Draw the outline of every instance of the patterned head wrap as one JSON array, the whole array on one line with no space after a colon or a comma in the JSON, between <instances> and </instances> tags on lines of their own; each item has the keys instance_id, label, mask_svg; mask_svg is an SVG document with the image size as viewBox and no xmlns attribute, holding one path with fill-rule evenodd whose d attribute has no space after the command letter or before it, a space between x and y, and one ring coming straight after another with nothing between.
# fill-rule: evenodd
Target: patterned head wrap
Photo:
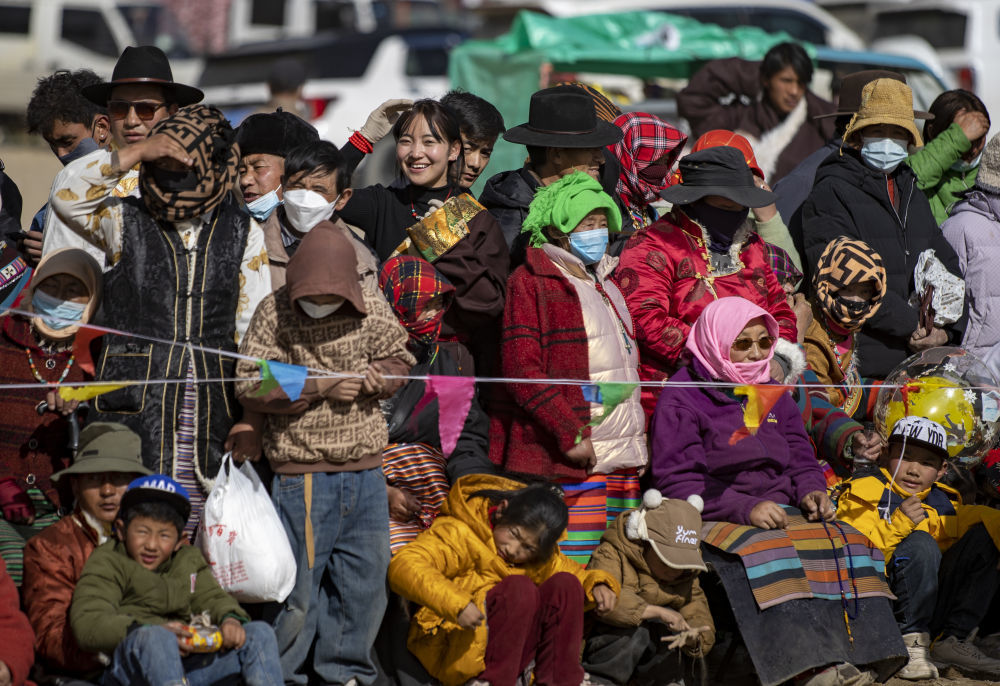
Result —
<instances>
[{"instance_id":1,"label":"patterned head wrap","mask_svg":"<svg viewBox=\"0 0 1000 686\"><path fill-rule=\"evenodd\" d=\"M379 272L379 284L402 326L406 329L412 341L426 347L435 344L439 336L442 319L453 299L455 290L448 280L437 271L431 263L421 258L401 254L386 261ZM442 298L440 311L431 318L421 320L429 302L438 296Z\"/></svg>"},{"instance_id":2,"label":"patterned head wrap","mask_svg":"<svg viewBox=\"0 0 1000 686\"><path fill-rule=\"evenodd\" d=\"M576 81L566 81L553 84L553 86L572 86L582 91L593 100L595 111L599 119L612 123L622 112L620 108L616 105L597 87Z\"/></svg>"},{"instance_id":3,"label":"patterned head wrap","mask_svg":"<svg viewBox=\"0 0 1000 686\"><path fill-rule=\"evenodd\" d=\"M797 285L804 276L795 265L788 253L780 247L764 242L765 253L772 270L780 284L790 281Z\"/></svg>"},{"instance_id":4,"label":"patterned head wrap","mask_svg":"<svg viewBox=\"0 0 1000 686\"><path fill-rule=\"evenodd\" d=\"M813 285L817 300L825 314L836 324L851 331L856 331L871 317L876 313L886 292L886 275L881 256L864 242L839 236L829 243L820 257L813 279ZM870 301L859 303L849 303L836 295L842 288L872 280L875 285L875 295Z\"/></svg>"},{"instance_id":5,"label":"patterned head wrap","mask_svg":"<svg viewBox=\"0 0 1000 686\"><path fill-rule=\"evenodd\" d=\"M144 202L151 213L158 219L169 222L183 221L211 212L221 203L227 193L235 187L240 152L235 142L235 132L220 110L214 107L198 104L181 108L173 115L161 121L151 130L150 135L165 134L179 143L194 160L192 169L182 172L168 171L155 166L155 162L141 164L139 181Z\"/></svg>"},{"instance_id":6,"label":"patterned head wrap","mask_svg":"<svg viewBox=\"0 0 1000 686\"><path fill-rule=\"evenodd\" d=\"M600 183L584 172L576 171L563 177L554 183L538 188L530 205L528 214L523 223L521 233L530 233L530 245L535 248L550 242L544 230L550 225L565 235L571 233L590 212L600 209L606 210L609 232L619 232L621 228L621 213L613 199L604 192Z\"/></svg>"},{"instance_id":7,"label":"patterned head wrap","mask_svg":"<svg viewBox=\"0 0 1000 686\"><path fill-rule=\"evenodd\" d=\"M625 133L621 142L608 146L621 165L621 172L615 191L621 196L626 207L639 212L644 211L647 205L658 198L659 191L672 183L671 171L687 140L687 135L653 115L640 112L628 112L616 118L613 123ZM653 162L668 154L667 159L660 165L652 165ZM653 181L653 177L660 179L659 183ZM664 167L660 175L659 166Z\"/></svg>"}]
</instances>

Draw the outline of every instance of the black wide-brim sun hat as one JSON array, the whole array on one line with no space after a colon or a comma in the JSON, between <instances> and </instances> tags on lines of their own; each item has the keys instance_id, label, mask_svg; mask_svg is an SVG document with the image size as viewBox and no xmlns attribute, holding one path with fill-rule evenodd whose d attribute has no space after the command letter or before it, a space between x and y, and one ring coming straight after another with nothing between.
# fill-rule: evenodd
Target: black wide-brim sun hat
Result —
<instances>
[{"instance_id":1,"label":"black wide-brim sun hat","mask_svg":"<svg viewBox=\"0 0 1000 686\"><path fill-rule=\"evenodd\" d=\"M168 103L184 106L200 102L204 97L204 93L197 88L173 81L172 71L165 53L155 46L129 46L123 51L114 68L111 81L84 87L80 92L86 99L102 107L106 107L115 86L132 85L151 85L163 87Z\"/></svg>"},{"instance_id":2,"label":"black wide-brim sun hat","mask_svg":"<svg viewBox=\"0 0 1000 686\"><path fill-rule=\"evenodd\" d=\"M690 204L710 195L721 196L746 207L757 208L773 204L777 200L774 193L760 189L755 185L753 174L746 162L743 153L736 148L728 146L718 146L691 153L680 160L678 167L683 181L660 191L660 197L674 205Z\"/></svg>"},{"instance_id":3,"label":"black wide-brim sun hat","mask_svg":"<svg viewBox=\"0 0 1000 686\"><path fill-rule=\"evenodd\" d=\"M506 131L502 136L508 142L530 146L560 148L594 148L603 147L622 141L624 134L621 129L597 116L593 100L579 89L571 86L556 86L538 91L531 96L529 108L529 121Z\"/></svg>"}]
</instances>

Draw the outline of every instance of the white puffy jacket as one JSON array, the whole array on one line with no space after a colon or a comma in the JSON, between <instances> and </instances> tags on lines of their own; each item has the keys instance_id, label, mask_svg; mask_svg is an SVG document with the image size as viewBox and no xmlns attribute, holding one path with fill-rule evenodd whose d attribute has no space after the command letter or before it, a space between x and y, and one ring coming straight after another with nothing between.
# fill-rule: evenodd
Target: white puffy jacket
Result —
<instances>
[{"instance_id":1,"label":"white puffy jacket","mask_svg":"<svg viewBox=\"0 0 1000 686\"><path fill-rule=\"evenodd\" d=\"M605 255L596 267L597 278L613 307L598 290L593 275L576 256L552 244L546 244L541 248L574 287L579 297L588 341L589 375L593 382L614 381L638 383L639 356L632 322L625 300L615 284L609 278L618 263L618 257ZM640 404L640 390L637 386L631 396L615 408L609 417L592 430L591 438L598 460L593 472L606 474L621 469L643 467L649 459L645 431L645 416ZM597 417L604 413L601 403L591 403L591 417Z\"/></svg>"}]
</instances>

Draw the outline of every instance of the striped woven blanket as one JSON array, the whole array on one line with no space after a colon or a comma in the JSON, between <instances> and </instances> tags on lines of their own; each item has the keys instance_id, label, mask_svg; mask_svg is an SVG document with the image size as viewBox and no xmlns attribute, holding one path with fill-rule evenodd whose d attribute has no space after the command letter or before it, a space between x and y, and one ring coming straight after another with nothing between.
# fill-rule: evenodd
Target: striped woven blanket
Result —
<instances>
[{"instance_id":1,"label":"striped woven blanket","mask_svg":"<svg viewBox=\"0 0 1000 686\"><path fill-rule=\"evenodd\" d=\"M703 543L740 557L757 604L763 610L789 600L801 598L846 599L877 597L894 598L885 581L885 564L883 554L862 533L842 522L809 522L793 508L788 508L790 525L785 529L766 530L750 526L721 522L705 522L702 531Z\"/></svg>"}]
</instances>

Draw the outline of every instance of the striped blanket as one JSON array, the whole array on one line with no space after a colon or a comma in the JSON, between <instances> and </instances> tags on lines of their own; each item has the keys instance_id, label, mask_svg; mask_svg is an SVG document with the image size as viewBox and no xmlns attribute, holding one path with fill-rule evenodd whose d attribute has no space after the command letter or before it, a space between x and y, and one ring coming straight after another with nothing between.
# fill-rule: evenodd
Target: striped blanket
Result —
<instances>
[{"instance_id":1,"label":"striped blanket","mask_svg":"<svg viewBox=\"0 0 1000 686\"><path fill-rule=\"evenodd\" d=\"M841 522L808 522L793 508L787 508L789 513L789 526L785 529L767 530L727 522L705 522L702 531L703 544L740 556L756 603L763 610L789 600L802 598L841 599L841 593L847 599L878 597L894 598L885 581L885 564L883 555L862 533Z\"/></svg>"}]
</instances>

